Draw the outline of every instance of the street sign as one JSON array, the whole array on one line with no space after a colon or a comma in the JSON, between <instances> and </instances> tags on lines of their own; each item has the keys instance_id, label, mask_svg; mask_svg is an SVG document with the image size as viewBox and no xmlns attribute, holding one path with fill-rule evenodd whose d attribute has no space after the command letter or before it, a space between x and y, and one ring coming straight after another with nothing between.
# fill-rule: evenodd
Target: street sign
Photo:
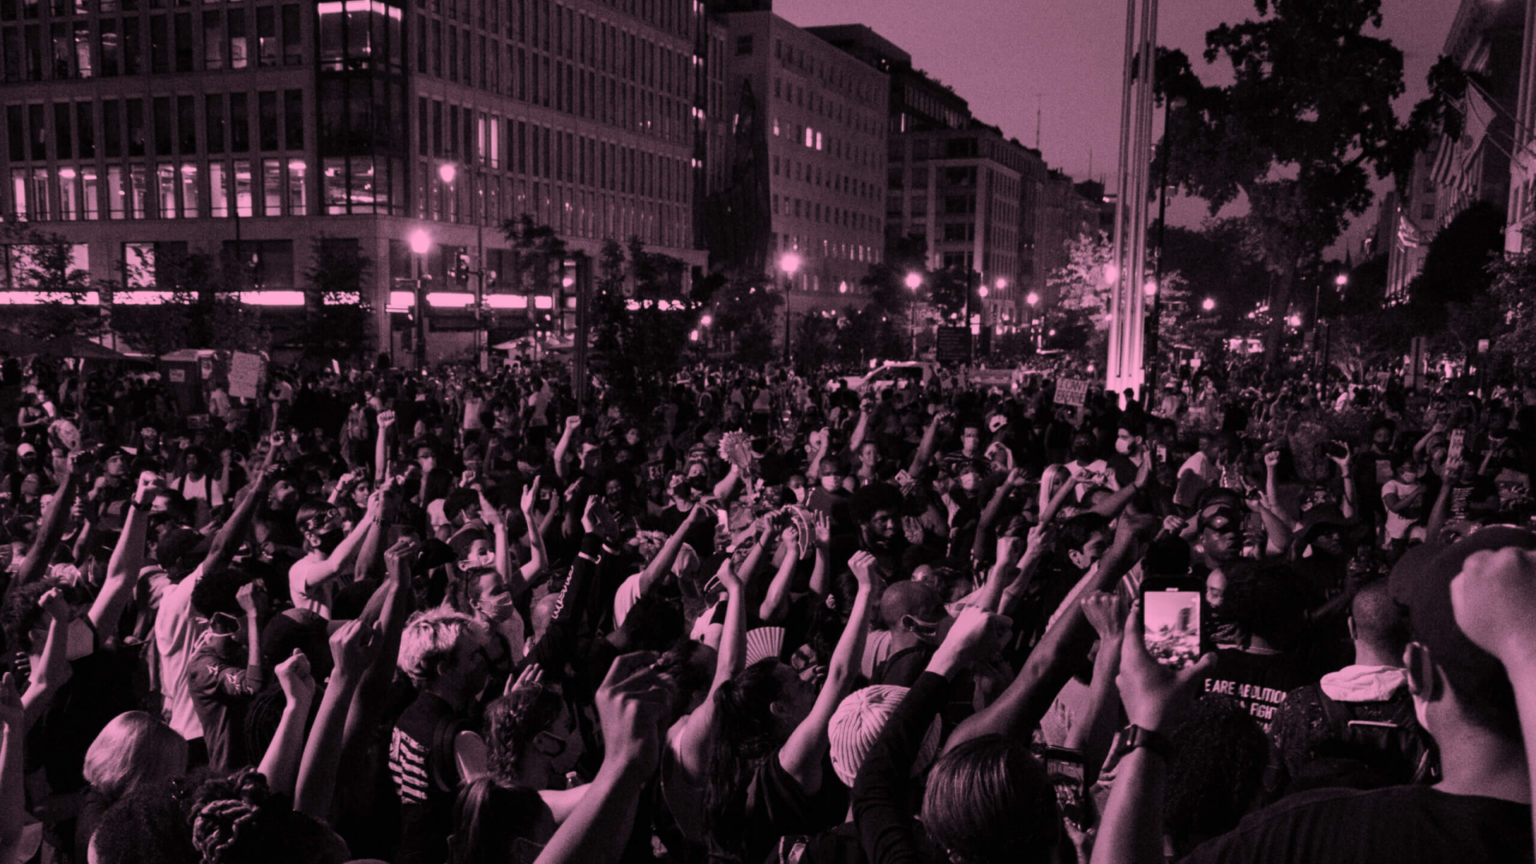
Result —
<instances>
[{"instance_id":1,"label":"street sign","mask_svg":"<svg viewBox=\"0 0 1536 864\"><path fill-rule=\"evenodd\" d=\"M942 326L938 328L936 359L940 364L967 363L971 360L971 341L972 335L968 326Z\"/></svg>"},{"instance_id":2,"label":"street sign","mask_svg":"<svg viewBox=\"0 0 1536 864\"><path fill-rule=\"evenodd\" d=\"M1082 407L1085 403L1089 385L1088 380L1072 379L1057 379L1054 402L1058 404Z\"/></svg>"}]
</instances>

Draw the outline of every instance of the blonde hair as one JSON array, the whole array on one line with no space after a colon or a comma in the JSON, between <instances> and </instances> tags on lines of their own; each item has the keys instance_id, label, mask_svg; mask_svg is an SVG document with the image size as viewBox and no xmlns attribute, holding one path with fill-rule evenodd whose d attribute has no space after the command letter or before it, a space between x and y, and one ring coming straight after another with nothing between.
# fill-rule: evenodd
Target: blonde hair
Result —
<instances>
[{"instance_id":1,"label":"blonde hair","mask_svg":"<svg viewBox=\"0 0 1536 864\"><path fill-rule=\"evenodd\" d=\"M1039 493L1039 508L1041 513L1045 512L1061 483L1071 479L1071 471L1063 464L1052 464L1046 468L1042 475Z\"/></svg>"},{"instance_id":2,"label":"blonde hair","mask_svg":"<svg viewBox=\"0 0 1536 864\"><path fill-rule=\"evenodd\" d=\"M471 616L455 611L448 603L432 609L417 612L408 620L402 634L397 662L398 668L419 685L437 679L441 666L451 663L457 645L466 637L478 642L485 639L484 627Z\"/></svg>"},{"instance_id":3,"label":"blonde hair","mask_svg":"<svg viewBox=\"0 0 1536 864\"><path fill-rule=\"evenodd\" d=\"M166 723L147 712L134 710L119 714L106 725L91 744L84 758L83 775L92 788L115 801L142 786L176 777L185 773L187 761L187 742Z\"/></svg>"}]
</instances>

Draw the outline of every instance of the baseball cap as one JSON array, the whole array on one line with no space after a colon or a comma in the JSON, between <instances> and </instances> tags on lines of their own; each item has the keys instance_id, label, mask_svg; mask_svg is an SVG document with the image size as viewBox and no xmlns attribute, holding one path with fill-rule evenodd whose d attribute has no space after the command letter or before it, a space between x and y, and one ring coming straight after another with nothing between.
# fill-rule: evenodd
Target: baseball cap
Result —
<instances>
[{"instance_id":1,"label":"baseball cap","mask_svg":"<svg viewBox=\"0 0 1536 864\"><path fill-rule=\"evenodd\" d=\"M1451 544L1424 544L1409 550L1395 565L1389 576L1389 592L1394 601L1407 608L1411 637L1429 649L1432 659L1441 669L1455 691L1461 694L1477 694L1478 701L1495 707L1501 716L1516 717L1516 705L1513 689L1503 665L1496 658L1473 643L1456 623L1450 596L1450 583L1460 573L1467 558L1476 552L1510 548L1536 550L1536 532L1505 526L1495 526L1484 529Z\"/></svg>"},{"instance_id":2,"label":"baseball cap","mask_svg":"<svg viewBox=\"0 0 1536 864\"><path fill-rule=\"evenodd\" d=\"M17 447L16 452L19 458L30 454L36 454L36 447L30 443L24 442Z\"/></svg>"}]
</instances>

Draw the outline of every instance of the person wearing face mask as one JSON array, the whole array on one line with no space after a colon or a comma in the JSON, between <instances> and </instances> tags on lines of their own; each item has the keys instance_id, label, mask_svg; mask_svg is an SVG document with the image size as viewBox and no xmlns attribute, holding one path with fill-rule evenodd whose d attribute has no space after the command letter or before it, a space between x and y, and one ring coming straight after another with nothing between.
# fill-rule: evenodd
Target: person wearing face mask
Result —
<instances>
[{"instance_id":1,"label":"person wearing face mask","mask_svg":"<svg viewBox=\"0 0 1536 864\"><path fill-rule=\"evenodd\" d=\"M1070 454L1073 459L1065 465L1073 475L1087 475L1082 481L1076 484L1076 503L1082 504L1085 496L1089 491L1097 486L1103 486L1117 492L1120 487L1106 460L1098 456L1096 443L1092 433L1084 429L1073 434Z\"/></svg>"},{"instance_id":2,"label":"person wearing face mask","mask_svg":"<svg viewBox=\"0 0 1536 864\"><path fill-rule=\"evenodd\" d=\"M259 631L266 604L264 589L237 569L232 568L204 577L191 592L192 608L207 627L205 641L192 657L187 668L187 685L207 744L210 769L224 774L252 763L245 745L244 718L252 697L263 689L266 679L260 647Z\"/></svg>"},{"instance_id":3,"label":"person wearing face mask","mask_svg":"<svg viewBox=\"0 0 1536 864\"><path fill-rule=\"evenodd\" d=\"M23 442L16 447L16 469L8 475L6 489L14 499L19 499L22 493L21 487L29 475L36 475L40 472L39 459L36 447L32 443ZM39 494L36 490L33 495Z\"/></svg>"},{"instance_id":4,"label":"person wearing face mask","mask_svg":"<svg viewBox=\"0 0 1536 864\"><path fill-rule=\"evenodd\" d=\"M983 450L981 422L969 419L963 424L961 432L961 448L946 455L943 460L944 466L952 476L963 476L967 469L981 477L985 477L990 467Z\"/></svg>"},{"instance_id":5,"label":"person wearing face mask","mask_svg":"<svg viewBox=\"0 0 1536 864\"><path fill-rule=\"evenodd\" d=\"M305 556L290 567L288 577L290 591L295 608L308 611L328 620L331 616L331 604L340 585L340 576L351 567L352 560L368 531L383 518L384 493L377 489L371 496L367 512L350 534L342 534L340 510L324 502L310 502L300 507L297 520L303 532Z\"/></svg>"}]
</instances>

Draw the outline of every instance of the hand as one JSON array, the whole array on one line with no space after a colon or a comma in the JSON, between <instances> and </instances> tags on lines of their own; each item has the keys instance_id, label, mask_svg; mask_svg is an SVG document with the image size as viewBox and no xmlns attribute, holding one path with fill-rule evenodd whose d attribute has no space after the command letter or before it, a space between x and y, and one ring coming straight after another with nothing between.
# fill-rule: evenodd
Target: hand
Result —
<instances>
[{"instance_id":1,"label":"hand","mask_svg":"<svg viewBox=\"0 0 1536 864\"><path fill-rule=\"evenodd\" d=\"M504 689L503 696L509 696L513 693L520 690L535 690L542 689L544 680L541 667L536 663L532 663L524 669L522 673L515 679L509 677Z\"/></svg>"},{"instance_id":2,"label":"hand","mask_svg":"<svg viewBox=\"0 0 1536 864\"><path fill-rule=\"evenodd\" d=\"M274 670L276 678L289 705L308 705L312 699L316 686L311 674L311 667L307 657L296 647L290 657L277 665Z\"/></svg>"},{"instance_id":3,"label":"hand","mask_svg":"<svg viewBox=\"0 0 1536 864\"><path fill-rule=\"evenodd\" d=\"M483 494L479 495L480 513L481 518L488 526L493 528L500 527L504 525L499 509Z\"/></svg>"},{"instance_id":4,"label":"hand","mask_svg":"<svg viewBox=\"0 0 1536 864\"><path fill-rule=\"evenodd\" d=\"M238 589L236 598L241 608L246 614L248 618L254 618L258 616L264 605L265 597L265 586L259 581L253 581L242 586Z\"/></svg>"},{"instance_id":5,"label":"hand","mask_svg":"<svg viewBox=\"0 0 1536 864\"><path fill-rule=\"evenodd\" d=\"M1055 526L1051 523L1041 523L1033 526L1029 529L1027 537L1027 547L1024 557L1025 561L1035 560L1041 557L1054 546Z\"/></svg>"},{"instance_id":6,"label":"hand","mask_svg":"<svg viewBox=\"0 0 1536 864\"><path fill-rule=\"evenodd\" d=\"M384 554L387 574L395 581L406 581L403 577L408 576L408 572L420 549L420 545L414 537L406 536L399 539Z\"/></svg>"},{"instance_id":7,"label":"hand","mask_svg":"<svg viewBox=\"0 0 1536 864\"><path fill-rule=\"evenodd\" d=\"M657 656L651 652L637 652L621 656L614 661L594 700L599 717L608 759L636 771L640 776L649 777L655 770L659 761L663 724L668 714L672 686L651 668Z\"/></svg>"},{"instance_id":8,"label":"hand","mask_svg":"<svg viewBox=\"0 0 1536 864\"><path fill-rule=\"evenodd\" d=\"M1532 640L1536 631L1536 554L1525 550L1508 547L1502 549L1476 552L1466 558L1460 573L1450 583L1450 594L1456 623L1473 643L1487 651L1505 664L1511 678L1524 672L1536 658L1536 643Z\"/></svg>"},{"instance_id":9,"label":"hand","mask_svg":"<svg viewBox=\"0 0 1536 864\"><path fill-rule=\"evenodd\" d=\"M61 623L68 623L71 617L71 609L70 604L58 588L52 588L39 598L38 604L50 618Z\"/></svg>"},{"instance_id":10,"label":"hand","mask_svg":"<svg viewBox=\"0 0 1536 864\"><path fill-rule=\"evenodd\" d=\"M1280 461L1280 452L1277 450L1269 450L1264 453L1263 460L1267 469L1274 470L1278 468Z\"/></svg>"},{"instance_id":11,"label":"hand","mask_svg":"<svg viewBox=\"0 0 1536 864\"><path fill-rule=\"evenodd\" d=\"M477 474L475 470L471 469L467 469L462 473L460 485L465 488L475 488L477 484Z\"/></svg>"},{"instance_id":12,"label":"hand","mask_svg":"<svg viewBox=\"0 0 1536 864\"><path fill-rule=\"evenodd\" d=\"M143 472L139 478L138 486L133 498L133 506L143 509L151 505L156 492L161 489L165 488L164 480L153 472Z\"/></svg>"},{"instance_id":13,"label":"hand","mask_svg":"<svg viewBox=\"0 0 1536 864\"><path fill-rule=\"evenodd\" d=\"M731 557L726 557L714 576L728 592L740 591L744 584L742 578L735 573Z\"/></svg>"},{"instance_id":14,"label":"hand","mask_svg":"<svg viewBox=\"0 0 1536 864\"><path fill-rule=\"evenodd\" d=\"M859 591L865 591L870 590L877 575L875 571L876 565L876 559L870 552L860 550L853 555L849 562L849 566L855 577Z\"/></svg>"},{"instance_id":15,"label":"hand","mask_svg":"<svg viewBox=\"0 0 1536 864\"><path fill-rule=\"evenodd\" d=\"M602 499L596 496L590 496L582 520L583 528L589 533L595 533L605 540L611 539L618 534L618 527Z\"/></svg>"},{"instance_id":16,"label":"hand","mask_svg":"<svg viewBox=\"0 0 1536 864\"><path fill-rule=\"evenodd\" d=\"M88 451L80 450L69 454L67 462L69 473L78 480L84 478L94 466L96 461L95 454Z\"/></svg>"},{"instance_id":17,"label":"hand","mask_svg":"<svg viewBox=\"0 0 1536 864\"><path fill-rule=\"evenodd\" d=\"M691 525L714 519L718 509L713 503L701 500L692 507L685 518L685 522Z\"/></svg>"},{"instance_id":18,"label":"hand","mask_svg":"<svg viewBox=\"0 0 1536 864\"><path fill-rule=\"evenodd\" d=\"M565 429L567 433L574 433L582 424L582 418L578 415L573 415L565 418Z\"/></svg>"},{"instance_id":19,"label":"hand","mask_svg":"<svg viewBox=\"0 0 1536 864\"><path fill-rule=\"evenodd\" d=\"M830 550L831 530L830 516L824 511L817 510L813 518L814 540L816 548L823 551Z\"/></svg>"},{"instance_id":20,"label":"hand","mask_svg":"<svg viewBox=\"0 0 1536 864\"><path fill-rule=\"evenodd\" d=\"M930 664L930 669L947 675L955 671L969 667L983 657L988 656L1005 642L1011 629L1011 620L1005 616L992 613L978 607L965 607L957 616Z\"/></svg>"},{"instance_id":21,"label":"hand","mask_svg":"<svg viewBox=\"0 0 1536 864\"><path fill-rule=\"evenodd\" d=\"M379 413L377 419L381 430L387 429L395 424L396 420L396 413L392 410L387 410Z\"/></svg>"},{"instance_id":22,"label":"hand","mask_svg":"<svg viewBox=\"0 0 1536 864\"><path fill-rule=\"evenodd\" d=\"M1101 652L1112 645L1118 652L1118 643L1124 632L1125 609L1118 595L1112 592L1097 591L1088 594L1080 601L1085 615L1105 644L1100 648Z\"/></svg>"},{"instance_id":23,"label":"hand","mask_svg":"<svg viewBox=\"0 0 1536 864\"><path fill-rule=\"evenodd\" d=\"M332 634L329 641L336 675L356 683L381 650L383 641L374 627L366 624L361 620L351 620Z\"/></svg>"},{"instance_id":24,"label":"hand","mask_svg":"<svg viewBox=\"0 0 1536 864\"><path fill-rule=\"evenodd\" d=\"M1164 518L1162 526L1162 530L1167 533L1175 535L1180 535L1187 524L1186 520L1181 517L1174 515L1170 515Z\"/></svg>"},{"instance_id":25,"label":"hand","mask_svg":"<svg viewBox=\"0 0 1536 864\"><path fill-rule=\"evenodd\" d=\"M540 479L536 476L530 485L525 488L520 497L520 508L522 513L527 517L531 517L535 510L537 504L540 487Z\"/></svg>"},{"instance_id":26,"label":"hand","mask_svg":"<svg viewBox=\"0 0 1536 864\"><path fill-rule=\"evenodd\" d=\"M1011 488L1024 486L1027 481L1027 475L1021 468L1012 468L1008 474L1005 483L1006 486Z\"/></svg>"},{"instance_id":27,"label":"hand","mask_svg":"<svg viewBox=\"0 0 1536 864\"><path fill-rule=\"evenodd\" d=\"M382 488L372 490L369 495L367 505L367 512L375 516L382 514L386 496L386 490Z\"/></svg>"},{"instance_id":28,"label":"hand","mask_svg":"<svg viewBox=\"0 0 1536 864\"><path fill-rule=\"evenodd\" d=\"M1004 535L997 538L996 553L997 564L1004 568L1010 567L1016 563L1024 550L1024 540L1018 537Z\"/></svg>"},{"instance_id":29,"label":"hand","mask_svg":"<svg viewBox=\"0 0 1536 864\"><path fill-rule=\"evenodd\" d=\"M22 701L16 686L13 674L8 672L0 677L0 725L7 726L8 730L20 733L23 729L25 717Z\"/></svg>"},{"instance_id":30,"label":"hand","mask_svg":"<svg viewBox=\"0 0 1536 864\"><path fill-rule=\"evenodd\" d=\"M1116 682L1129 722L1151 731L1169 733L1176 724L1177 716L1195 684L1205 676L1215 664L1215 653L1207 653L1196 663L1179 671L1161 665L1147 653L1144 643L1143 620L1141 602L1136 600L1127 619L1121 644L1121 660Z\"/></svg>"}]
</instances>

